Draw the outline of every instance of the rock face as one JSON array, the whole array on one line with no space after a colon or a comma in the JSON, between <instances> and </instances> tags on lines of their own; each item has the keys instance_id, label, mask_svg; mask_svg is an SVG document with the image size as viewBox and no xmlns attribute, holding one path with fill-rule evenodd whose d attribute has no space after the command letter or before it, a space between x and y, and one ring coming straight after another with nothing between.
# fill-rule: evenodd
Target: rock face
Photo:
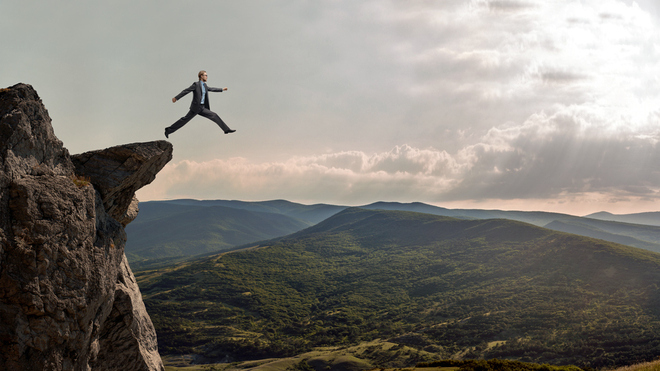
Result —
<instances>
[{"instance_id":1,"label":"rock face","mask_svg":"<svg viewBox=\"0 0 660 371\"><path fill-rule=\"evenodd\" d=\"M137 143L114 147L103 150L94 151L72 156L73 161L77 173L89 176L94 186L101 194L104 206L109 215L126 226L137 216L137 200L134 196L135 191L152 182L156 175L171 158L172 147L170 143L165 141L146 143Z\"/></svg>"},{"instance_id":2,"label":"rock face","mask_svg":"<svg viewBox=\"0 0 660 371\"><path fill-rule=\"evenodd\" d=\"M157 348L155 331L144 306L137 284L124 255L126 236L123 227L137 215L137 201L134 196L136 190L152 181L160 169L171 159L172 145L164 141L131 144L83 154L72 157L54 134L48 114L35 90L29 85L19 84L7 89L0 89L0 370L164 370Z\"/></svg>"}]
</instances>

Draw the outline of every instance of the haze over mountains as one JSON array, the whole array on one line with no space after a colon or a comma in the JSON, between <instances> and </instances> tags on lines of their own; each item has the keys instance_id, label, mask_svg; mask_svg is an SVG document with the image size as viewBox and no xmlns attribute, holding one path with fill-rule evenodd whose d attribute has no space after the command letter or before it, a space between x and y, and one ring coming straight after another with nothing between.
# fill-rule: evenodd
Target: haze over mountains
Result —
<instances>
[{"instance_id":1,"label":"haze over mountains","mask_svg":"<svg viewBox=\"0 0 660 371\"><path fill-rule=\"evenodd\" d=\"M133 267L138 268L176 261L195 255L230 250L238 246L290 234L315 224L347 208L346 206L322 204L306 205L280 200L253 202L221 200L180 200L140 202L140 214L126 229L128 236L126 254ZM378 202L360 207L368 209L411 211L463 219L506 219L520 221L547 228L660 252L660 212L623 215L615 215L603 212L581 217L558 213L467 209L448 209L421 203Z\"/></svg>"}]
</instances>

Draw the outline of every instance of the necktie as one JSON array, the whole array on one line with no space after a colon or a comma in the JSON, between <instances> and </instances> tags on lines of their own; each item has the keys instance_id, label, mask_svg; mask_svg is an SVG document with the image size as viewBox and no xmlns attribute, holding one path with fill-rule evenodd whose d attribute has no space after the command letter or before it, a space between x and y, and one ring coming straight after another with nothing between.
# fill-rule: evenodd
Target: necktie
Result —
<instances>
[{"instance_id":1,"label":"necktie","mask_svg":"<svg viewBox=\"0 0 660 371\"><path fill-rule=\"evenodd\" d=\"M206 84L204 83L202 83L202 91L201 104L204 104L206 91Z\"/></svg>"}]
</instances>

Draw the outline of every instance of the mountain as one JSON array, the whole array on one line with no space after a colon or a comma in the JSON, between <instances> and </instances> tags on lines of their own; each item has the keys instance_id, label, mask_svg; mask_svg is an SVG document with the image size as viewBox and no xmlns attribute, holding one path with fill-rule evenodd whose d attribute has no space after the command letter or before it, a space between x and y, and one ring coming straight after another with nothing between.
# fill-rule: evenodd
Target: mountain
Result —
<instances>
[{"instance_id":1,"label":"mountain","mask_svg":"<svg viewBox=\"0 0 660 371\"><path fill-rule=\"evenodd\" d=\"M147 269L174 263L197 255L230 250L238 246L258 241L286 235L310 226L346 208L344 207L324 204L304 205L282 200L255 202L216 200L202 200L180 199L165 201L152 201L140 203L138 216L126 229L127 237L126 254L132 266L136 269Z\"/></svg>"},{"instance_id":2,"label":"mountain","mask_svg":"<svg viewBox=\"0 0 660 371\"><path fill-rule=\"evenodd\" d=\"M660 226L660 212L650 212L629 214L625 214L617 215L607 212L600 212L592 214L586 216L587 218L628 223L637 224L649 225L656 226Z\"/></svg>"},{"instance_id":3,"label":"mountain","mask_svg":"<svg viewBox=\"0 0 660 371\"><path fill-rule=\"evenodd\" d=\"M597 238L603 240L648 250L660 253L660 244L639 239L631 236L639 236L643 238L644 234L642 232L634 233L631 229L635 229L640 226L633 225L618 234L608 232L593 225L599 223L588 223L583 219L578 221L574 220L567 220L563 221L555 220L544 227L556 231L576 234L583 236ZM609 229L615 228L617 223L616 224ZM641 228L645 229L646 225ZM654 232L653 237L656 236Z\"/></svg>"},{"instance_id":4,"label":"mountain","mask_svg":"<svg viewBox=\"0 0 660 371\"><path fill-rule=\"evenodd\" d=\"M555 230L578 234L583 236L603 239L611 242L624 244L645 249L656 252L660 252L660 226L636 224L628 222L621 222L595 219L586 217L579 217L567 214L543 212L509 211L495 210L461 209L447 209L420 203L379 202L360 207L367 209L396 210L422 212L435 215L447 216L465 219L504 219L520 221Z\"/></svg>"},{"instance_id":5,"label":"mountain","mask_svg":"<svg viewBox=\"0 0 660 371\"><path fill-rule=\"evenodd\" d=\"M250 211L281 214L304 221L310 225L315 224L329 217L346 208L345 206L322 204L305 205L284 200L259 201L251 202L231 200L203 200L181 199L180 200L162 201L157 202L162 203L175 205L198 206L210 207L213 206L220 206L237 209L241 209Z\"/></svg>"},{"instance_id":6,"label":"mountain","mask_svg":"<svg viewBox=\"0 0 660 371\"><path fill-rule=\"evenodd\" d=\"M229 250L245 244L286 235L315 224L347 208L343 206L322 204L306 205L280 200L252 202L229 200L203 200L181 199L165 201L155 201L140 203L140 212L137 217L126 229L128 240L126 247L127 258L135 269L146 269L181 261L195 255ZM593 219L558 213L469 209L448 209L417 202L413 203L379 202L360 207L366 209L410 211L466 219L510 219L568 232L573 233L660 252L660 227Z\"/></svg>"},{"instance_id":7,"label":"mountain","mask_svg":"<svg viewBox=\"0 0 660 371\"><path fill-rule=\"evenodd\" d=\"M558 213L542 212L511 211L495 210L467 209L448 209L417 202L411 203L387 202L378 202L359 207L366 209L392 210L421 212L435 215L446 216L463 219L506 219L520 221L532 224L539 226L543 226L555 220L559 220L576 217L571 215Z\"/></svg>"},{"instance_id":8,"label":"mountain","mask_svg":"<svg viewBox=\"0 0 660 371\"><path fill-rule=\"evenodd\" d=\"M525 223L508 220L466 220L420 213L349 208L315 225L288 236L260 243L246 249L186 262L170 268L137 273L137 279L159 335L160 351L169 354L194 353L206 359L237 360L297 355L318 346L345 345L383 339L446 358L506 358L537 362L595 367L626 364L633 360L652 360L660 353L660 254L595 239L558 232Z\"/></svg>"},{"instance_id":9,"label":"mountain","mask_svg":"<svg viewBox=\"0 0 660 371\"><path fill-rule=\"evenodd\" d=\"M129 261L137 267L141 266L139 261L183 257L232 249L235 246L286 235L307 227L309 223L282 214L267 212L251 211L220 206L199 206L195 203L146 202L140 204L140 211L135 221L126 227L128 238L126 253Z\"/></svg>"}]
</instances>

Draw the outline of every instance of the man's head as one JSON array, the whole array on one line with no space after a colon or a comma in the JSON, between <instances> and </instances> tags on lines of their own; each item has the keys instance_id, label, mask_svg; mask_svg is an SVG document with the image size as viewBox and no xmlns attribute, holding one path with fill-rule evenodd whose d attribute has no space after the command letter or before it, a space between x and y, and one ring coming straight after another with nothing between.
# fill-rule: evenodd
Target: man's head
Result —
<instances>
[{"instance_id":1,"label":"man's head","mask_svg":"<svg viewBox=\"0 0 660 371\"><path fill-rule=\"evenodd\" d=\"M199 80L206 82L207 80L207 75L206 71L202 70L198 73Z\"/></svg>"}]
</instances>

